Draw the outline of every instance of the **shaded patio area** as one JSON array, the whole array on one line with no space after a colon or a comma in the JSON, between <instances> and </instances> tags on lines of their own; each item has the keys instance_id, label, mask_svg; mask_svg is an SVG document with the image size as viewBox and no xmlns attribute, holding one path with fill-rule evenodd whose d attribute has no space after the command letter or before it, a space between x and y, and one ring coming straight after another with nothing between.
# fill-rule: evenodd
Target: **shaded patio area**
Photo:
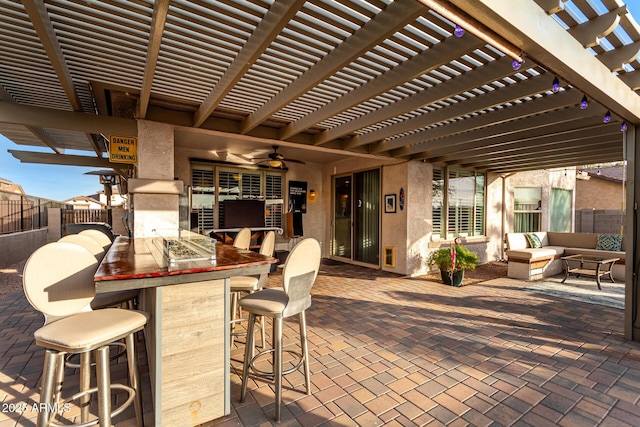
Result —
<instances>
[{"instance_id":1,"label":"shaded patio area","mask_svg":"<svg viewBox=\"0 0 640 427\"><path fill-rule=\"evenodd\" d=\"M500 278L452 289L436 281L408 278L354 266L324 264L313 291L313 305L307 312L313 394L307 397L303 392L303 376L295 372L284 380L282 424L306 426L437 425L562 425L567 426L636 425L640 416L640 344L623 340L623 311L527 291L524 282ZM39 381L44 351L33 343L33 331L43 324L41 316L33 311L19 290L0 299L0 378L1 426L35 426L33 403L38 401ZM239 403L239 372L244 347L241 341L232 351L232 413L227 417L205 425L254 426L272 424L274 404L271 383L257 379L250 381L247 402ZM142 361L146 424L152 425L147 367ZM285 322L285 343L297 344L297 322ZM132 425L132 411L126 410L117 426ZM11 404L27 404L25 413L10 412ZM113 375L114 379L125 376L123 360ZM277 272L271 276L271 285L279 285ZM74 375L69 375L66 385L73 388Z\"/></svg>"}]
</instances>

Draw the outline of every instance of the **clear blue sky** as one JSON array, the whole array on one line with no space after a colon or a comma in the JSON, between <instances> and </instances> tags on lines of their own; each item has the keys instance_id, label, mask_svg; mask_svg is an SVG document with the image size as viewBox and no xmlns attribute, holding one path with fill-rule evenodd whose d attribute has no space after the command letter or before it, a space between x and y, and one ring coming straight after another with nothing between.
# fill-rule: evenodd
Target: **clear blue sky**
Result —
<instances>
[{"instance_id":1,"label":"clear blue sky","mask_svg":"<svg viewBox=\"0 0 640 427\"><path fill-rule=\"evenodd\" d=\"M0 134L0 177L21 185L25 192L30 195L61 201L77 196L94 194L104 188L99 182L99 177L94 175L85 175L83 174L96 168L21 163L6 151L9 149L52 152L48 149L38 149L27 146L18 146ZM640 24L640 0L626 0L628 9ZM93 155L88 152L81 154L88 155Z\"/></svg>"},{"instance_id":2,"label":"clear blue sky","mask_svg":"<svg viewBox=\"0 0 640 427\"><path fill-rule=\"evenodd\" d=\"M29 195L60 201L79 196L95 194L105 188L99 182L99 176L83 174L99 168L22 163L8 152L9 149L23 151L40 151L52 153L50 149L19 145L17 145L0 134L0 177L21 185L25 193ZM90 156L95 153L85 152L77 152L78 154Z\"/></svg>"}]
</instances>

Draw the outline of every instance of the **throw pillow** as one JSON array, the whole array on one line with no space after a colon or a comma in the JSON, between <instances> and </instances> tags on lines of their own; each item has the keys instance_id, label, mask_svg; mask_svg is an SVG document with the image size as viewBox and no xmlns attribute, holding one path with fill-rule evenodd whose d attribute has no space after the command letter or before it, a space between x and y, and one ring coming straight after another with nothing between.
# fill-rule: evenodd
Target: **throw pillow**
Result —
<instances>
[{"instance_id":1,"label":"throw pillow","mask_svg":"<svg viewBox=\"0 0 640 427\"><path fill-rule=\"evenodd\" d=\"M596 249L598 250L617 251L621 251L622 235L599 235L597 240L597 244Z\"/></svg>"},{"instance_id":2,"label":"throw pillow","mask_svg":"<svg viewBox=\"0 0 640 427\"><path fill-rule=\"evenodd\" d=\"M527 240L530 247L533 248L541 248L542 246L541 242L539 238L536 234L532 233L526 233L525 236Z\"/></svg>"}]
</instances>

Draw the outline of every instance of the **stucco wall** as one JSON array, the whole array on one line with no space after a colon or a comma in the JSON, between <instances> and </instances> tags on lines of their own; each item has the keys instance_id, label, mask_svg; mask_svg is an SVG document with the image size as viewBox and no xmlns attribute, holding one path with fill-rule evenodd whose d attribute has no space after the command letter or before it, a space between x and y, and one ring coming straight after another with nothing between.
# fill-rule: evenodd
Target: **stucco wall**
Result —
<instances>
[{"instance_id":1,"label":"stucco wall","mask_svg":"<svg viewBox=\"0 0 640 427\"><path fill-rule=\"evenodd\" d=\"M486 210L485 235L489 237L489 241L483 246L478 246L477 249L483 251L478 253L481 260L485 262L504 259L503 248L503 238L506 226L506 219L511 211L508 204L503 204L503 187L506 188L507 179L492 173L486 175Z\"/></svg>"},{"instance_id":2,"label":"stucco wall","mask_svg":"<svg viewBox=\"0 0 640 427\"><path fill-rule=\"evenodd\" d=\"M432 165L419 161L407 162L408 174L408 181L405 186L406 198L407 234L406 245L406 260L404 269L401 273L414 275L426 273L429 268L424 261L429 254L429 243L432 232L432 205L431 201L432 189Z\"/></svg>"},{"instance_id":3,"label":"stucco wall","mask_svg":"<svg viewBox=\"0 0 640 427\"><path fill-rule=\"evenodd\" d=\"M410 227L408 214L411 207L411 198L407 196L408 163L401 164L382 167L381 194L382 192L381 211L381 233L380 237L381 249L381 269L404 274L408 260L411 257L406 249L408 242L408 231ZM395 267L384 266L384 247L393 248L395 251ZM395 213L385 213L385 202L384 195L393 194L396 198L396 208ZM399 194L402 187L405 192L405 205L404 209L400 210L399 201Z\"/></svg>"},{"instance_id":4,"label":"stucco wall","mask_svg":"<svg viewBox=\"0 0 640 427\"><path fill-rule=\"evenodd\" d=\"M47 243L47 228L39 229L22 232L0 235L0 268L4 268L27 258L37 249Z\"/></svg>"},{"instance_id":5,"label":"stucco wall","mask_svg":"<svg viewBox=\"0 0 640 427\"><path fill-rule=\"evenodd\" d=\"M540 187L542 191L541 218L541 231L549 231L551 223L550 206L551 189L554 188L572 191L574 203L575 205L575 188L576 184L575 173L575 169L568 168L566 169L541 170L521 172L508 176L506 185L505 204L505 208L507 213L505 233L513 232L513 227L514 189L517 187ZM572 230L574 229L573 218L572 219Z\"/></svg>"},{"instance_id":6,"label":"stucco wall","mask_svg":"<svg viewBox=\"0 0 640 427\"><path fill-rule=\"evenodd\" d=\"M285 200L285 208L288 204L288 185L289 181L302 181L307 182L307 191L315 190L317 194L315 201L311 201L307 193L307 212L302 215L303 219L303 227L304 237L312 237L319 241L321 245L323 257L328 257L328 242L325 237L325 230L329 222L327 221L326 212L323 208L323 204L331 204L331 191L327 191L323 185L322 174L322 166L317 164L307 163L303 165L292 163L287 163L289 170L286 175L285 190L286 199ZM293 241L288 243L293 244Z\"/></svg>"}]
</instances>

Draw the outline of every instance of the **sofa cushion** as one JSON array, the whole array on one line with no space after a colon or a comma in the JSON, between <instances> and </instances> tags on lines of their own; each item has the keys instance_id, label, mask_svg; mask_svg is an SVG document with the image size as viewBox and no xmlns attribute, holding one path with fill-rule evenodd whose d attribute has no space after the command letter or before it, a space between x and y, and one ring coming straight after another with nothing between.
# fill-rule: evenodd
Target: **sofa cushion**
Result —
<instances>
[{"instance_id":1,"label":"sofa cushion","mask_svg":"<svg viewBox=\"0 0 640 427\"><path fill-rule=\"evenodd\" d=\"M539 237L534 233L527 233L526 232L525 237L528 243L529 247L534 248L541 248L542 244Z\"/></svg>"},{"instance_id":2,"label":"sofa cushion","mask_svg":"<svg viewBox=\"0 0 640 427\"><path fill-rule=\"evenodd\" d=\"M542 248L527 248L511 250L507 250L506 254L509 259L515 259L534 260L548 258L553 258L557 255L562 255L564 252L564 248L558 247L544 247Z\"/></svg>"},{"instance_id":3,"label":"sofa cushion","mask_svg":"<svg viewBox=\"0 0 640 427\"><path fill-rule=\"evenodd\" d=\"M599 250L610 251L621 251L622 235L614 235L604 234L598 236L597 240L597 244L595 249Z\"/></svg>"},{"instance_id":4,"label":"sofa cushion","mask_svg":"<svg viewBox=\"0 0 640 427\"><path fill-rule=\"evenodd\" d=\"M507 247L509 249L516 250L531 247L528 242L526 236L525 238L525 233L507 233L506 237ZM546 232L536 232L534 233L530 233L536 235L540 241L542 247L549 245Z\"/></svg>"},{"instance_id":5,"label":"sofa cushion","mask_svg":"<svg viewBox=\"0 0 640 427\"><path fill-rule=\"evenodd\" d=\"M558 246L580 248L596 249L598 234L577 232L573 233L565 232L548 232L549 245Z\"/></svg>"},{"instance_id":6,"label":"sofa cushion","mask_svg":"<svg viewBox=\"0 0 640 427\"><path fill-rule=\"evenodd\" d=\"M513 250L523 249L528 247L528 243L523 233L507 233L506 237L507 247L508 249Z\"/></svg>"}]
</instances>

